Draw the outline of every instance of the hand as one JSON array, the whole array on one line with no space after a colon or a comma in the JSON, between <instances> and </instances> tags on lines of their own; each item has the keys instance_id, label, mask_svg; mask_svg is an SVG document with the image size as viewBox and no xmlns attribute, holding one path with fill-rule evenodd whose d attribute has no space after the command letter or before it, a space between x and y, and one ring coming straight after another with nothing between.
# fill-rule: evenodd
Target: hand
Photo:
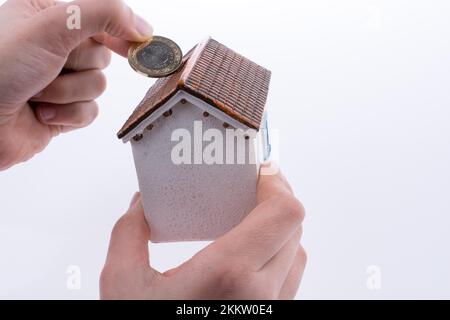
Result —
<instances>
[{"instance_id":1,"label":"hand","mask_svg":"<svg viewBox=\"0 0 450 320\"><path fill-rule=\"evenodd\" d=\"M130 209L118 222L113 230L107 260L101 276L100 285L101 299L184 299L188 300L225 299L251 300L256 299L294 299L307 261L305 252L299 243L302 233L303 207L295 198L287 182L281 175L275 176L261 176L258 186L258 205L241 224L224 236L214 242L182 265L163 274L153 269L149 264L148 242L150 238L150 231L145 219L139 195L135 196Z\"/></svg>"},{"instance_id":2,"label":"hand","mask_svg":"<svg viewBox=\"0 0 450 320\"><path fill-rule=\"evenodd\" d=\"M8 0L0 9L0 171L27 160L45 148L53 137L72 130L87 126L97 117L98 109L94 100L105 90L106 80L101 71L110 63L110 49L126 56L130 41L144 41L152 37L152 28L120 0L80 0L68 3L51 0ZM68 28L67 21L74 12L67 9L74 4L80 9L81 28L72 30Z\"/></svg>"}]
</instances>

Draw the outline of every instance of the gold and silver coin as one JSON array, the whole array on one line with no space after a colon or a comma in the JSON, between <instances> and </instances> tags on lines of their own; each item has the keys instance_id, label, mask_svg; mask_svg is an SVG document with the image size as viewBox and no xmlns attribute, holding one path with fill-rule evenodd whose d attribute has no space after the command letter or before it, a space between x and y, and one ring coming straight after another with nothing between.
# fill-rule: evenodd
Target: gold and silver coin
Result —
<instances>
[{"instance_id":1,"label":"gold and silver coin","mask_svg":"<svg viewBox=\"0 0 450 320\"><path fill-rule=\"evenodd\" d=\"M133 44L130 48L129 53L129 62L132 68L139 73L148 77L155 78L162 78L174 73L179 69L182 63L182 52L179 46L173 41L167 38L159 36L154 36L152 39L146 42Z\"/></svg>"}]
</instances>

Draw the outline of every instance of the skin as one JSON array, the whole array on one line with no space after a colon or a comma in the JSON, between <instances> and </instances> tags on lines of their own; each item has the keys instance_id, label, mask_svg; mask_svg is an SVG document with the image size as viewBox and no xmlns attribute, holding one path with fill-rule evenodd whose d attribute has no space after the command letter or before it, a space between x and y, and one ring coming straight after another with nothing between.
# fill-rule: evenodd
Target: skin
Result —
<instances>
[{"instance_id":1,"label":"skin","mask_svg":"<svg viewBox=\"0 0 450 320\"><path fill-rule=\"evenodd\" d=\"M151 231L145 219L139 193L135 196L128 212L118 221L113 230L107 260L101 276L100 287L102 299L163 299L202 300L207 299L256 300L293 299L297 293L306 263L306 253L299 243L302 233L302 223L304 216L303 206L293 195L292 190L284 177L279 175L262 175L258 184L257 200L258 205L241 224L224 236L220 238L177 268L161 273L151 267L148 245Z\"/></svg>"},{"instance_id":2,"label":"skin","mask_svg":"<svg viewBox=\"0 0 450 320\"><path fill-rule=\"evenodd\" d=\"M130 43L148 40L152 36L153 28L141 18L136 15L120 0L78 0L68 4L51 0L10 0L0 7L0 129L0 171L28 160L41 151L58 135L87 126L94 121L98 113L98 107L94 100L106 89L106 80L102 70L110 64L111 50L126 57ZM151 268L148 247L151 232L144 216L139 194L134 197L130 209L117 223L112 233L109 251L100 282L101 299L292 299L297 292L306 262L306 254L300 244L304 211L285 178L279 175L262 175L258 184L258 205L241 224L177 268L161 273ZM81 10L81 29L69 30L65 24L69 15L66 11L69 5L77 5Z\"/></svg>"},{"instance_id":3,"label":"skin","mask_svg":"<svg viewBox=\"0 0 450 320\"><path fill-rule=\"evenodd\" d=\"M112 49L125 56L131 41L144 41L151 38L153 30L146 22L137 16L121 0L78 0L70 4L79 6L81 14L81 30L68 30L67 21L70 15L66 11L69 4L58 3L52 0L9 0L0 9L0 31L2 35L0 43L0 170L4 170L14 165L28 160L45 148L53 138L60 134L84 127L92 123L98 114L98 107L94 100L102 94L106 87L106 79L101 70L107 67L110 62Z\"/></svg>"}]
</instances>

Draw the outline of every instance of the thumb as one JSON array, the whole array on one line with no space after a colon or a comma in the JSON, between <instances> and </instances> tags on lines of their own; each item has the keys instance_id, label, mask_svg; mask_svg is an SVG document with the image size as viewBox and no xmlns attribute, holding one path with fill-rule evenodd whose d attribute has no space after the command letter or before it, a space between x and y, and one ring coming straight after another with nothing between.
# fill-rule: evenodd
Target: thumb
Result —
<instances>
[{"instance_id":1,"label":"thumb","mask_svg":"<svg viewBox=\"0 0 450 320\"><path fill-rule=\"evenodd\" d=\"M143 207L141 203L140 194L136 194L129 210L116 224L113 229L111 236L110 244L107 257L106 265L113 266L149 266L149 255L148 244L150 237L150 231L144 215Z\"/></svg>"},{"instance_id":2,"label":"thumb","mask_svg":"<svg viewBox=\"0 0 450 320\"><path fill-rule=\"evenodd\" d=\"M81 43L89 38L99 34L105 33L115 38L131 42L140 42L145 41L151 38L153 33L153 29L147 22L137 15L133 13L132 9L121 0L78 0L67 3L58 3L41 11L34 18L33 27L35 37L34 40L51 52L61 55L67 55Z\"/></svg>"},{"instance_id":3,"label":"thumb","mask_svg":"<svg viewBox=\"0 0 450 320\"><path fill-rule=\"evenodd\" d=\"M274 196L285 195L289 195L293 194L293 191L287 180L279 169L277 163L271 162L264 164L261 168L261 170L257 187L257 203L260 204L265 201ZM274 168L278 168L278 169L274 170Z\"/></svg>"}]
</instances>

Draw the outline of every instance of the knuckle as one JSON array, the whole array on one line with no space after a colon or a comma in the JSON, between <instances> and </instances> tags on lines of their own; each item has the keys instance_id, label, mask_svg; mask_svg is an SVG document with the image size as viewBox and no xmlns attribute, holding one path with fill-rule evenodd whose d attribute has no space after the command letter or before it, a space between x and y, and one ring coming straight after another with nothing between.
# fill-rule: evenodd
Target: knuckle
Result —
<instances>
[{"instance_id":1,"label":"knuckle","mask_svg":"<svg viewBox=\"0 0 450 320\"><path fill-rule=\"evenodd\" d=\"M122 17L125 6L124 1L120 0L100 0L101 4L102 3L101 7L105 8L104 13L106 15L105 18L108 19L114 18L116 21Z\"/></svg>"},{"instance_id":2,"label":"knuckle","mask_svg":"<svg viewBox=\"0 0 450 320\"><path fill-rule=\"evenodd\" d=\"M91 76L92 82L92 89L97 97L104 93L106 89L107 85L107 80L105 75L99 70L90 71L92 72L92 78Z\"/></svg>"},{"instance_id":3,"label":"knuckle","mask_svg":"<svg viewBox=\"0 0 450 320\"><path fill-rule=\"evenodd\" d=\"M100 69L104 69L108 67L110 65L112 57L111 51L107 48L104 46L103 45L102 54L102 55L99 67Z\"/></svg>"},{"instance_id":4,"label":"knuckle","mask_svg":"<svg viewBox=\"0 0 450 320\"><path fill-rule=\"evenodd\" d=\"M127 214L125 214L116 222L112 230L112 237L115 237L122 233L124 230L126 231L130 229L132 229L132 221L129 215Z\"/></svg>"},{"instance_id":5,"label":"knuckle","mask_svg":"<svg viewBox=\"0 0 450 320\"><path fill-rule=\"evenodd\" d=\"M98 117L99 111L98 105L94 102L93 102L85 109L89 109L87 111L87 116L85 117L85 121L84 125L89 125Z\"/></svg>"},{"instance_id":6,"label":"knuckle","mask_svg":"<svg viewBox=\"0 0 450 320\"><path fill-rule=\"evenodd\" d=\"M218 288L220 292L226 296L233 296L237 293L241 292L245 288L247 287L249 282L250 282L251 276L248 271L241 267L237 266L230 266L232 267L225 268L219 273L218 278Z\"/></svg>"},{"instance_id":7,"label":"knuckle","mask_svg":"<svg viewBox=\"0 0 450 320\"><path fill-rule=\"evenodd\" d=\"M293 196L289 195L281 195L283 196L278 196L274 198L274 202L275 201L282 212L286 219L288 219L294 223L300 223L304 220L305 214L305 210L301 202Z\"/></svg>"},{"instance_id":8,"label":"knuckle","mask_svg":"<svg viewBox=\"0 0 450 320\"><path fill-rule=\"evenodd\" d=\"M297 257L303 269L306 265L308 260L308 255L306 251L303 247L300 247L297 253Z\"/></svg>"},{"instance_id":9,"label":"knuckle","mask_svg":"<svg viewBox=\"0 0 450 320\"><path fill-rule=\"evenodd\" d=\"M95 120L98 116L100 112L97 103L93 102L93 104L91 108L91 116L92 120Z\"/></svg>"},{"instance_id":10,"label":"knuckle","mask_svg":"<svg viewBox=\"0 0 450 320\"><path fill-rule=\"evenodd\" d=\"M85 121L86 123L85 117L82 111L78 110L76 110L74 114L71 117L70 122L72 126L77 127L79 128L84 127Z\"/></svg>"},{"instance_id":11,"label":"knuckle","mask_svg":"<svg viewBox=\"0 0 450 320\"><path fill-rule=\"evenodd\" d=\"M92 50L90 59L94 60L96 62L92 64L94 65L96 69L102 70L108 67L111 62L112 56L111 50L103 44L95 41L94 46ZM96 36L99 37L101 36Z\"/></svg>"},{"instance_id":12,"label":"knuckle","mask_svg":"<svg viewBox=\"0 0 450 320\"><path fill-rule=\"evenodd\" d=\"M87 126L93 122L97 116L99 111L98 112L98 107L96 103L93 101L89 103L82 103L75 106L76 110L74 115L72 118L73 125L79 127L83 127Z\"/></svg>"}]
</instances>

